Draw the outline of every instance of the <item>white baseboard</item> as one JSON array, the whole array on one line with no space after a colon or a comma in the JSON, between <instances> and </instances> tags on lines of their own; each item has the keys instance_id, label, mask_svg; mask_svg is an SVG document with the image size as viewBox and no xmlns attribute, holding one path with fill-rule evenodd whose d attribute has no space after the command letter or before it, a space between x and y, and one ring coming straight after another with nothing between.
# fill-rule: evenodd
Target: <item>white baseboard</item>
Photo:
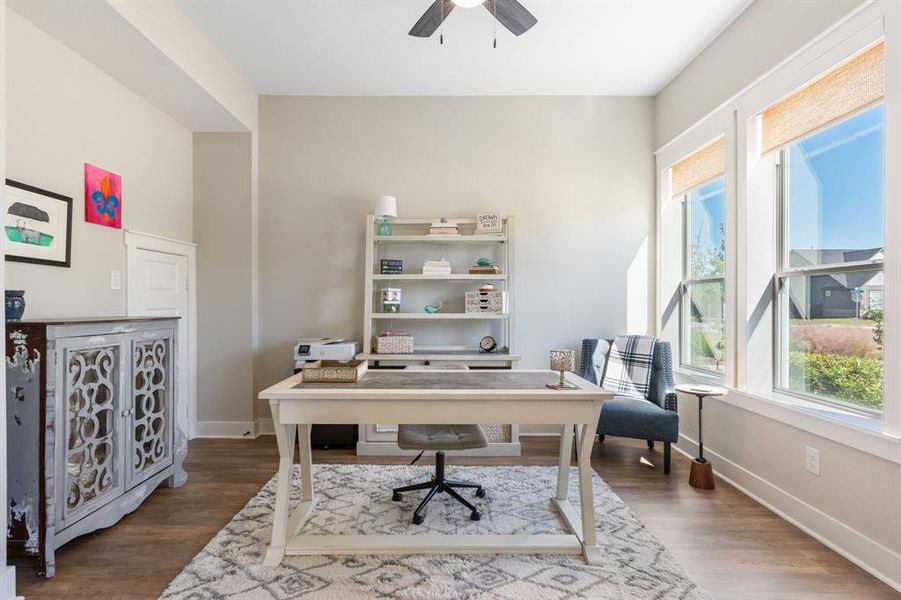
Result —
<instances>
[{"instance_id":1,"label":"white baseboard","mask_svg":"<svg viewBox=\"0 0 901 600\"><path fill-rule=\"evenodd\" d=\"M711 456L716 476L739 490L779 516L893 588L901 592L901 555L757 475L711 450L705 446L705 455ZM697 441L680 434L680 445L689 446L689 451L674 445L676 451L691 459L697 454Z\"/></svg>"},{"instance_id":2,"label":"white baseboard","mask_svg":"<svg viewBox=\"0 0 901 600\"><path fill-rule=\"evenodd\" d=\"M254 421L197 421L195 425L195 433L194 438L207 438L252 439L256 437L256 425Z\"/></svg>"},{"instance_id":3,"label":"white baseboard","mask_svg":"<svg viewBox=\"0 0 901 600\"><path fill-rule=\"evenodd\" d=\"M0 565L0 600L16 600L22 598L21 596L16 596L15 589L15 566Z\"/></svg>"}]
</instances>

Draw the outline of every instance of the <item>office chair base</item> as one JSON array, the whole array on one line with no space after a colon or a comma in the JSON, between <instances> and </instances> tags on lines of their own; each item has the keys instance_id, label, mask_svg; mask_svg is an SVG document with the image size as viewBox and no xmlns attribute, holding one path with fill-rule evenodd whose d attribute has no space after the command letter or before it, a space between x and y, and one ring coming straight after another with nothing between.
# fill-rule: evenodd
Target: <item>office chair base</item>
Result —
<instances>
[{"instance_id":1,"label":"office chair base","mask_svg":"<svg viewBox=\"0 0 901 600\"><path fill-rule=\"evenodd\" d=\"M480 484L471 482L446 479L444 475L445 459L444 453L440 451L436 453L436 465L435 478L430 481L396 488L392 490L392 501L401 501L403 492L423 490L428 490L426 494L414 512L412 519L413 524L421 524L424 520L423 510L437 493L446 493L462 504L471 511L470 519L476 521L481 520L481 515L475 506L462 497L455 489L475 489L475 495L480 498L484 498L487 494Z\"/></svg>"}]
</instances>

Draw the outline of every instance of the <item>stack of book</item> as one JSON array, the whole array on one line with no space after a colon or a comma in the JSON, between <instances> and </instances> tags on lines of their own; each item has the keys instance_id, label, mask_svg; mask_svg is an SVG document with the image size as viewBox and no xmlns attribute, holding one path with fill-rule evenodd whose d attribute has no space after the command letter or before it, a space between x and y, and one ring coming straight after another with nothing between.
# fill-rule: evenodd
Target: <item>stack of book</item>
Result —
<instances>
[{"instance_id":1,"label":"stack of book","mask_svg":"<svg viewBox=\"0 0 901 600\"><path fill-rule=\"evenodd\" d=\"M469 274L493 275L500 274L500 268L494 264L489 265L474 265L469 268Z\"/></svg>"},{"instance_id":2,"label":"stack of book","mask_svg":"<svg viewBox=\"0 0 901 600\"><path fill-rule=\"evenodd\" d=\"M424 263L422 273L426 275L451 275L451 263L443 258L439 260L429 260Z\"/></svg>"},{"instance_id":3,"label":"stack of book","mask_svg":"<svg viewBox=\"0 0 901 600\"><path fill-rule=\"evenodd\" d=\"M457 224L455 223L444 221L440 221L438 222L433 222L430 227L429 235L446 236L460 236Z\"/></svg>"}]
</instances>

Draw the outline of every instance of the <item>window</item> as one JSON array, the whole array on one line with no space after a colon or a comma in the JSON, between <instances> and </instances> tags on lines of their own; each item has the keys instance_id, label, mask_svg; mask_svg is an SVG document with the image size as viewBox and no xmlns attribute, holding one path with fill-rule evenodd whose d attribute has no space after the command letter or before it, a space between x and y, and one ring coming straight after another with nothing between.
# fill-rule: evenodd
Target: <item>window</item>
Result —
<instances>
[{"instance_id":1,"label":"window","mask_svg":"<svg viewBox=\"0 0 901 600\"><path fill-rule=\"evenodd\" d=\"M851 76L856 81L866 81L874 91L861 94L862 107L852 103L840 117L825 124L807 122L814 130L801 133L796 127L789 135L792 139L778 147L781 190L781 268L778 274L778 316L777 389L819 401L834 403L865 412L881 412L883 401L883 353L884 149L884 107L881 102L881 43L844 64L782 103L796 102L799 95L852 66L868 69L868 73ZM838 88L825 86L812 104L821 107L847 101L848 94ZM803 116L788 116L782 124L803 121ZM767 140L767 118L764 112L763 137ZM768 138L778 140L780 136L771 132Z\"/></svg>"},{"instance_id":2,"label":"window","mask_svg":"<svg viewBox=\"0 0 901 600\"><path fill-rule=\"evenodd\" d=\"M674 197L681 197L683 213L684 252L681 305L681 365L720 375L725 372L725 228L724 214L725 183L723 174L725 165L724 140L720 139L673 166L672 173Z\"/></svg>"}]
</instances>

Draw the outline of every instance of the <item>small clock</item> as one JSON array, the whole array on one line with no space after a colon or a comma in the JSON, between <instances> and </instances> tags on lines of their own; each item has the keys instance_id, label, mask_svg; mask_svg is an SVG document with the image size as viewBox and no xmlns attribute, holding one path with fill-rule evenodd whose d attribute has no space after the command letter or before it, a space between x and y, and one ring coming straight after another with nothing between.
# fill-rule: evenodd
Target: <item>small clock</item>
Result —
<instances>
[{"instance_id":1,"label":"small clock","mask_svg":"<svg viewBox=\"0 0 901 600\"><path fill-rule=\"evenodd\" d=\"M497 352L497 345L496 341L493 337L489 335L484 337L480 342L479 347L479 351L482 353L492 353Z\"/></svg>"}]
</instances>

